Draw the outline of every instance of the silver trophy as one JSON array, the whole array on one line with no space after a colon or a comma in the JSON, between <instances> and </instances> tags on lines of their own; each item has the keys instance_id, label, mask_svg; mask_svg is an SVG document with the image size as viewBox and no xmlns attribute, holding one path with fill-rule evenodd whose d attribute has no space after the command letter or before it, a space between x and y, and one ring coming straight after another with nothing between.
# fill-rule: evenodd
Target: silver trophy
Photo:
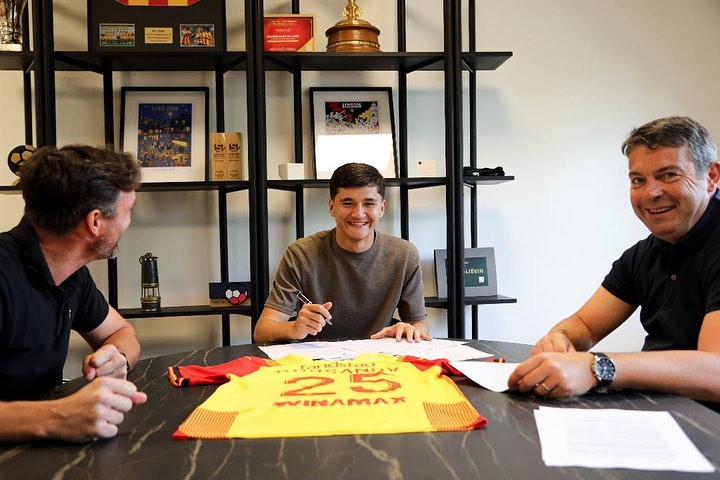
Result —
<instances>
[{"instance_id":1,"label":"silver trophy","mask_svg":"<svg viewBox=\"0 0 720 480\"><path fill-rule=\"evenodd\" d=\"M21 51L23 46L22 17L28 0L0 0L0 51Z\"/></svg>"}]
</instances>

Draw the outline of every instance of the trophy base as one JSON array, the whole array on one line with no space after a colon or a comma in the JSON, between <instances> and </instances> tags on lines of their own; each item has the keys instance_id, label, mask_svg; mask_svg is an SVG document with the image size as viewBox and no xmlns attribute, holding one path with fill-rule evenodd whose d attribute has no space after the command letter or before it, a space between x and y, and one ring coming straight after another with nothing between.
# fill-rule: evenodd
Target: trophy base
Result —
<instances>
[{"instance_id":1,"label":"trophy base","mask_svg":"<svg viewBox=\"0 0 720 480\"><path fill-rule=\"evenodd\" d=\"M358 19L340 21L325 32L328 39L328 44L326 50L329 52L380 52L378 37L380 30L366 21Z\"/></svg>"},{"instance_id":2,"label":"trophy base","mask_svg":"<svg viewBox=\"0 0 720 480\"><path fill-rule=\"evenodd\" d=\"M147 312L151 312L160 311L161 309L160 297L141 297L141 310Z\"/></svg>"},{"instance_id":3,"label":"trophy base","mask_svg":"<svg viewBox=\"0 0 720 480\"><path fill-rule=\"evenodd\" d=\"M0 44L0 51L22 51L24 45L20 44L14 44L7 43L9 44Z\"/></svg>"}]
</instances>

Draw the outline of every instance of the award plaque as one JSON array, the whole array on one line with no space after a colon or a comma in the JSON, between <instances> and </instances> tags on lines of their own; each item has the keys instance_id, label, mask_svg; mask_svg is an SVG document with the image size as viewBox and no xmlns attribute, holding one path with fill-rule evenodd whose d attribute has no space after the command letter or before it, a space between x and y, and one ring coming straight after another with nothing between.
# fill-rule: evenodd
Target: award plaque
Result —
<instances>
[{"instance_id":1,"label":"award plaque","mask_svg":"<svg viewBox=\"0 0 720 480\"><path fill-rule=\"evenodd\" d=\"M185 52L191 50L198 50L216 52L224 52L226 48L225 15L225 0L88 0L88 44L91 51L96 53L112 51L133 52Z\"/></svg>"},{"instance_id":2,"label":"award plaque","mask_svg":"<svg viewBox=\"0 0 720 480\"><path fill-rule=\"evenodd\" d=\"M295 51L297 52L306 51L310 52L315 50L314 30L315 16L298 14L290 15L276 15L266 14L264 17L264 49L266 52L289 51Z\"/></svg>"},{"instance_id":3,"label":"award plaque","mask_svg":"<svg viewBox=\"0 0 720 480\"><path fill-rule=\"evenodd\" d=\"M338 22L326 31L328 42L326 50L329 52L380 52L378 37L380 30L363 19L359 18L362 13L360 7L356 4L355 0L348 0L348 3L343 10L343 15L345 19Z\"/></svg>"}]
</instances>

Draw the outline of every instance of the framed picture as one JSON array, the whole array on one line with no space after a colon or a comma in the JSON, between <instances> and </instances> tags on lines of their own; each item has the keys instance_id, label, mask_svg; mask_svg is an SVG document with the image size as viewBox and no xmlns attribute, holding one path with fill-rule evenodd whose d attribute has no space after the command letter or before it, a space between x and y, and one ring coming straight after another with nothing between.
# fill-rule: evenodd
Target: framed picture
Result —
<instances>
[{"instance_id":1,"label":"framed picture","mask_svg":"<svg viewBox=\"0 0 720 480\"><path fill-rule=\"evenodd\" d=\"M205 181L208 177L208 87L122 87L121 95L120 149L135 154L142 166L142 179L144 183L197 181Z\"/></svg>"},{"instance_id":2,"label":"framed picture","mask_svg":"<svg viewBox=\"0 0 720 480\"><path fill-rule=\"evenodd\" d=\"M226 11L225 0L87 0L88 42L89 51L97 53L120 51L124 53L144 52L183 52L191 50L220 53L226 51Z\"/></svg>"},{"instance_id":3,"label":"framed picture","mask_svg":"<svg viewBox=\"0 0 720 480\"><path fill-rule=\"evenodd\" d=\"M490 247L483 248L471 248L465 249L464 260L464 279L466 296L492 296L497 295L497 280L494 248ZM447 250L434 250L435 267L437 284L438 298L447 299Z\"/></svg>"},{"instance_id":4,"label":"framed picture","mask_svg":"<svg viewBox=\"0 0 720 480\"><path fill-rule=\"evenodd\" d=\"M374 88L370 87L359 88L315 87L310 89L312 126L314 153L313 166L315 179L329 179L337 167L347 163L358 162L365 163L375 166L385 178L396 178L398 172L393 108L392 103L392 91L390 87Z\"/></svg>"}]
</instances>

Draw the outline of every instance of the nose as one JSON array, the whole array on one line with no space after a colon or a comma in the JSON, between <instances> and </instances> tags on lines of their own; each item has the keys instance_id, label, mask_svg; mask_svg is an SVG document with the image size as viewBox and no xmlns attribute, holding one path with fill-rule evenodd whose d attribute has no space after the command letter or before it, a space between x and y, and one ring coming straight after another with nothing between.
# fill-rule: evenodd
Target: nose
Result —
<instances>
[{"instance_id":1,"label":"nose","mask_svg":"<svg viewBox=\"0 0 720 480\"><path fill-rule=\"evenodd\" d=\"M363 205L359 204L354 208L353 213L356 217L361 218L366 215L365 214L365 209Z\"/></svg>"},{"instance_id":2,"label":"nose","mask_svg":"<svg viewBox=\"0 0 720 480\"><path fill-rule=\"evenodd\" d=\"M662 183L652 178L647 180L645 187L645 195L653 199L657 198L663 195L664 192Z\"/></svg>"}]
</instances>

